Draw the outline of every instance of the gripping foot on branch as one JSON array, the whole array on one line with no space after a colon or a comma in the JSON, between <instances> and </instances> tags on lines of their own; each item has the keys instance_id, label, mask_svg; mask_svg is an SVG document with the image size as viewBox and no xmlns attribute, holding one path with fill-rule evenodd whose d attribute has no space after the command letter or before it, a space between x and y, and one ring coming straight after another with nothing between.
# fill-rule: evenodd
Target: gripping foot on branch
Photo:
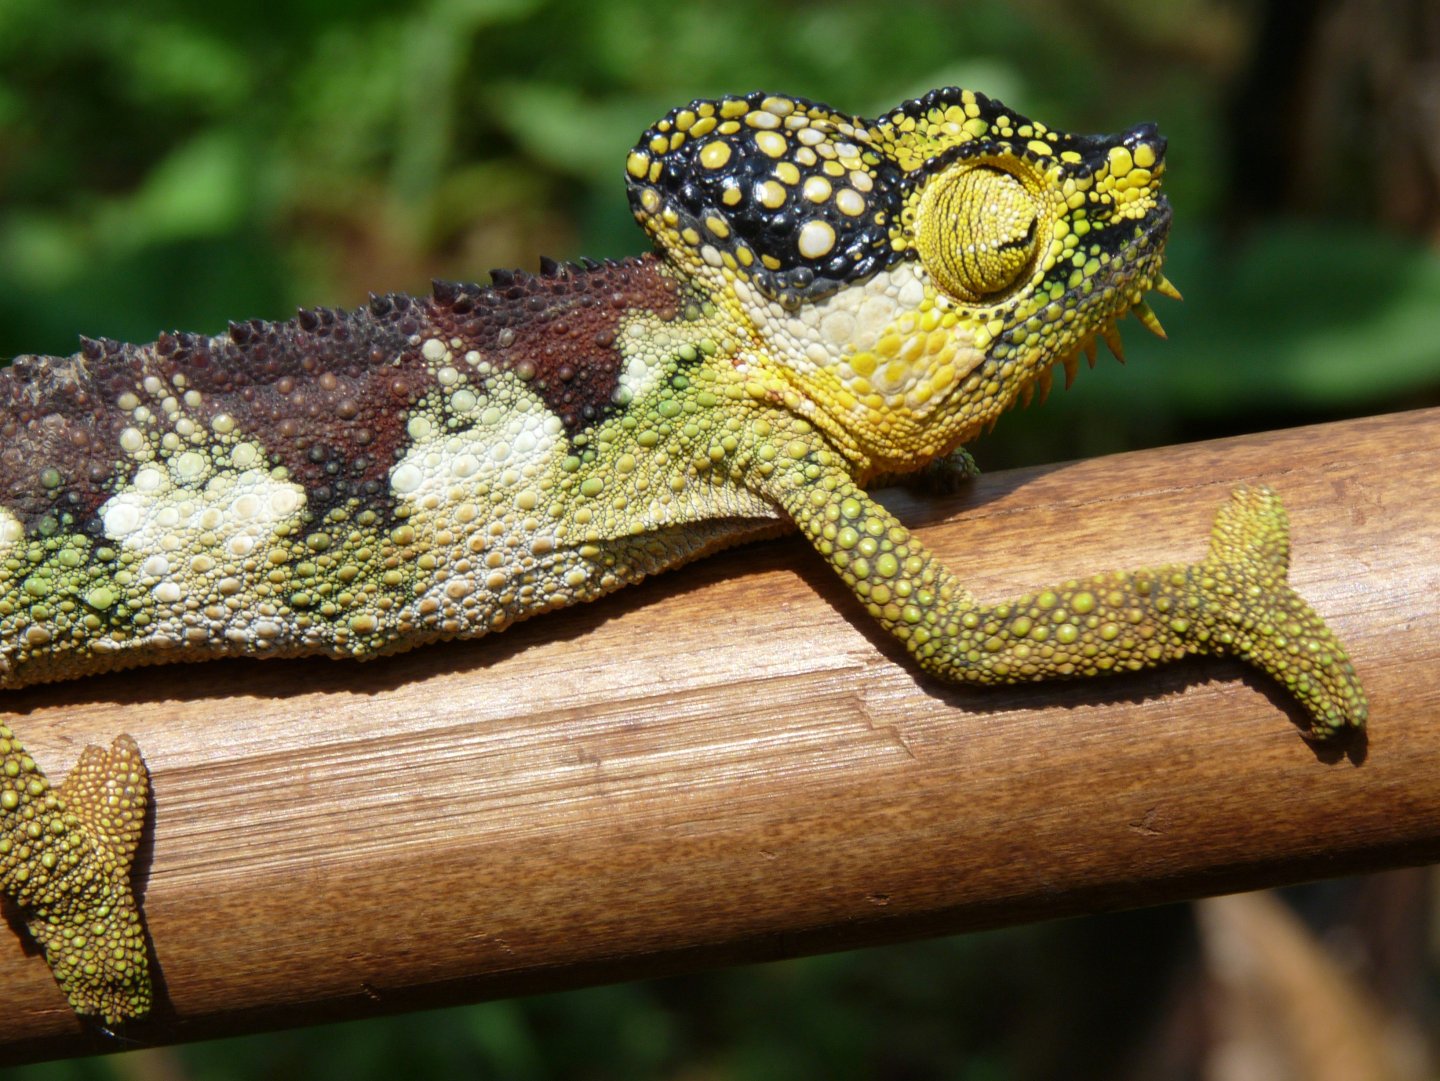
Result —
<instances>
[{"instance_id":1,"label":"gripping foot on branch","mask_svg":"<svg viewBox=\"0 0 1440 1081\"><path fill-rule=\"evenodd\" d=\"M1289 555L1288 516L1273 490L1266 486L1238 488L1216 516L1208 556L1197 569L1197 585L1206 602L1195 632L1198 643L1242 658L1271 675L1297 699L1311 717L1311 736L1325 738L1364 725L1369 707L1346 651L1318 614L1288 583Z\"/></svg>"},{"instance_id":2,"label":"gripping foot on branch","mask_svg":"<svg viewBox=\"0 0 1440 1081\"><path fill-rule=\"evenodd\" d=\"M144 930L130 880L149 798L148 773L135 743L127 734L117 738L109 749L88 746L60 789L56 790L8 727L0 723L0 891L16 900L29 930L42 949L60 987L77 1013L98 1017L108 1026L144 1015L150 1009L151 995Z\"/></svg>"}]
</instances>

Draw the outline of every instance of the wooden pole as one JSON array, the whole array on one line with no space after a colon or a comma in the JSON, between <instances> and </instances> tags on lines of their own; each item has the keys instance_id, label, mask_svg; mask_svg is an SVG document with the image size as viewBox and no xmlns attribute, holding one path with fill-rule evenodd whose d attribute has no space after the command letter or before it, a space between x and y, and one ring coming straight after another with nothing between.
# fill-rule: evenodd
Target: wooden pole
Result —
<instances>
[{"instance_id":1,"label":"wooden pole","mask_svg":"<svg viewBox=\"0 0 1440 1081\"><path fill-rule=\"evenodd\" d=\"M146 670L9 694L2 705L37 758L61 777L85 744L132 732L154 772L156 815L140 873L162 990L155 1018L125 1033L141 1043L177 1041L869 944L1437 860L1440 843L1440 411L1426 411L998 474L949 499L886 499L983 598L996 599L1084 572L1200 557L1213 513L1237 482L1271 482L1293 518L1293 580L1348 644L1373 703L1370 736L1342 751L1312 748L1299 736L1298 713L1272 685L1237 662L1200 661L1108 680L990 690L950 689L918 674L797 538L742 547L583 608L542 617L486 641L449 644L366 665L321 661L227 662ZM0 1057L13 1061L123 1046L76 1023L38 956L0 935Z\"/></svg>"}]
</instances>

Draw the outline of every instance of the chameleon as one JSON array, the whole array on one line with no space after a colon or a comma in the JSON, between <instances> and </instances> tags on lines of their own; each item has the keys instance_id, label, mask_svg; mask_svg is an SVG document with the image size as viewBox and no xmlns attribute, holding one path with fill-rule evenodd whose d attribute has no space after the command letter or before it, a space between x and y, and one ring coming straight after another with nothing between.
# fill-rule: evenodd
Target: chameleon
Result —
<instances>
[{"instance_id":1,"label":"chameleon","mask_svg":"<svg viewBox=\"0 0 1440 1081\"><path fill-rule=\"evenodd\" d=\"M379 295L357 310L303 309L289 322L239 321L217 336L170 332L143 346L86 338L72 357L21 355L0 373L0 688L147 664L228 656L372 658L445 638L481 636L540 613L588 600L740 541L797 529L922 670L945 682L996 684L1129 672L1201 653L1237 657L1270 674L1301 706L1311 737L1329 739L1364 726L1368 703L1344 647L1288 582L1289 524L1275 492L1260 485L1239 489L1220 510L1201 562L1090 574L996 604L981 603L865 487L897 475L973 473L964 446L1015 402L1048 390L1057 366L1070 378L1102 341L1120 355L1116 323L1127 314L1164 336L1147 295L1180 296L1161 270L1173 212L1161 190L1166 142L1152 123L1097 137L1049 128L978 92L945 87L867 119L798 97L757 92L689 103L651 125L625 159L629 204L654 250L619 260L541 263L540 272L494 271L488 286L438 281L429 296ZM142 755L129 735L85 751L62 785L54 786L9 724L0 723L0 893L22 917L74 1011L113 1026L151 1009L147 938L130 882L151 789Z\"/></svg>"}]
</instances>

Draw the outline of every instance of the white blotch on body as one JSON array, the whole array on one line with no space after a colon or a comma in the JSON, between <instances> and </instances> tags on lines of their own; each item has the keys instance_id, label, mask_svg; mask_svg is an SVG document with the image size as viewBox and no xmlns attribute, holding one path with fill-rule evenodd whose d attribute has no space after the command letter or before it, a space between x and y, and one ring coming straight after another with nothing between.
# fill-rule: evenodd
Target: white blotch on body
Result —
<instances>
[{"instance_id":1,"label":"white blotch on body","mask_svg":"<svg viewBox=\"0 0 1440 1081\"><path fill-rule=\"evenodd\" d=\"M24 539L24 530L22 522L12 513L0 506L0 556Z\"/></svg>"},{"instance_id":2,"label":"white blotch on body","mask_svg":"<svg viewBox=\"0 0 1440 1081\"><path fill-rule=\"evenodd\" d=\"M449 432L439 421L430 426L431 437L416 442L390 472L391 488L406 511L405 520L421 536L450 535L448 548L436 552L439 569L407 605L405 618L423 626L433 620L477 620L502 609L519 610L514 584L535 574L536 557L556 550L557 538L553 521L539 512L541 492L553 486L568 446L563 422L515 376L499 376L490 384L490 400L476 402L468 417L471 427Z\"/></svg>"},{"instance_id":3,"label":"white blotch on body","mask_svg":"<svg viewBox=\"0 0 1440 1081\"><path fill-rule=\"evenodd\" d=\"M159 469L145 469L136 475L129 488L111 497L99 508L105 536L136 552L200 551L199 533L214 532L222 544L239 535L272 537L282 524L290 524L305 503L304 489L292 482L277 480L265 471L251 470L238 474L222 474L209 479L202 488L189 488L171 483Z\"/></svg>"}]
</instances>

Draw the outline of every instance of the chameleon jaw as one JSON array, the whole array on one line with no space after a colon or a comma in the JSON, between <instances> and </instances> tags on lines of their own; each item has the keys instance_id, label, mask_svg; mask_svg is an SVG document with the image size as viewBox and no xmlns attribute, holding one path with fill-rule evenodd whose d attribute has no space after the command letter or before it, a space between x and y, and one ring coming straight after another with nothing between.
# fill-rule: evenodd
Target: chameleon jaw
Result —
<instances>
[{"instance_id":1,"label":"chameleon jaw","mask_svg":"<svg viewBox=\"0 0 1440 1081\"><path fill-rule=\"evenodd\" d=\"M1093 369L1098 361L1097 339L1103 341L1119 363L1124 364L1125 358L1118 323L1127 314L1132 316L1146 329L1163 340L1168 337L1158 316L1144 299L1137 299L1083 339L1076 348L1038 371L1037 375L1023 386L1020 392L1021 406L1029 407L1038 389L1040 404L1044 402L1052 389L1055 367L1060 366L1065 371L1064 389L1070 389L1078 376L1082 352L1089 368ZM1162 273L1149 288L1163 296L1178 300L1184 299L1178 289Z\"/></svg>"},{"instance_id":2,"label":"chameleon jaw","mask_svg":"<svg viewBox=\"0 0 1440 1081\"><path fill-rule=\"evenodd\" d=\"M1150 290L1179 301L1182 295L1162 272L1164 248L1172 220L1172 211L1166 196L1157 193L1129 239L1112 256L1108 267L1081 283L1073 282L1066 294L1070 305L1079 312L1089 308L1095 313L1084 320L1090 325L1077 333L1068 348L1057 348L1051 360L1036 363L1032 374L1019 388L1016 396L1025 407L1031 403L1038 385L1042 403L1048 396L1057 364L1065 370L1065 389L1071 388L1078 374L1080 353L1084 353L1091 369L1097 361L1097 339L1102 340L1120 363L1126 362L1117 323L1129 313L1152 333L1164 340L1167 336L1162 324L1144 297ZM1097 295L1103 290L1115 290L1108 310L1095 311Z\"/></svg>"}]
</instances>

